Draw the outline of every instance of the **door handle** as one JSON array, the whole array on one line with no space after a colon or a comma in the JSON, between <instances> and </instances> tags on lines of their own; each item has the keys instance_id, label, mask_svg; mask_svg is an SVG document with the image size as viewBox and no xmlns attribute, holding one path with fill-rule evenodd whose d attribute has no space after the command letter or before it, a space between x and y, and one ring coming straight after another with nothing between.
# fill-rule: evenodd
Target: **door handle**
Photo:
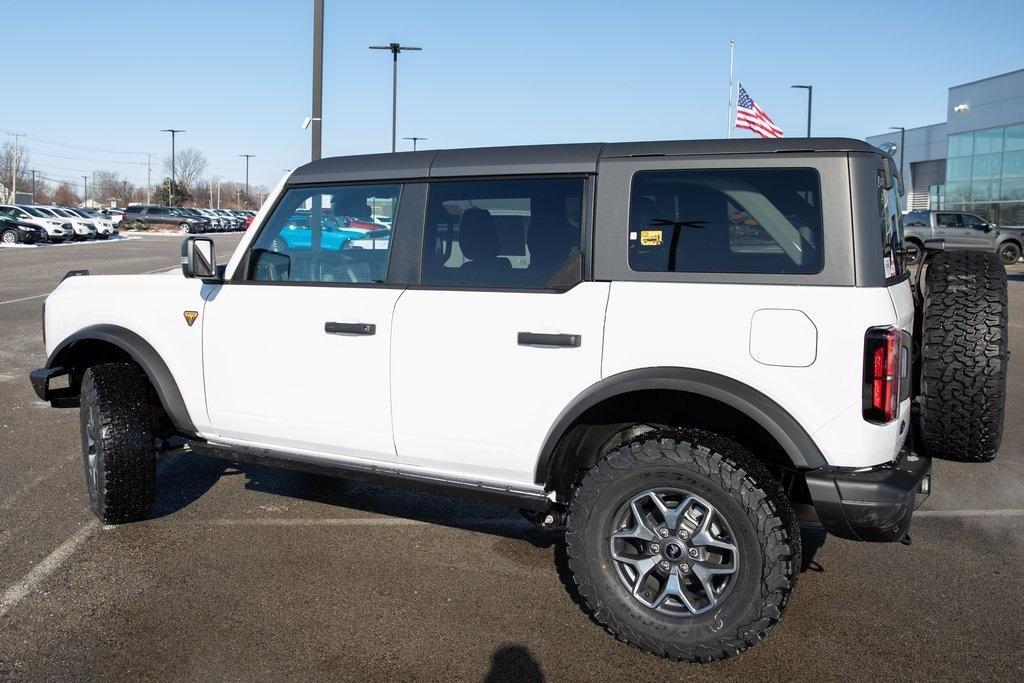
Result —
<instances>
[{"instance_id":1,"label":"door handle","mask_svg":"<svg viewBox=\"0 0 1024 683\"><path fill-rule=\"evenodd\" d=\"M579 347L581 344L581 335L573 334L549 334L526 332L518 332L518 345L535 346L570 347Z\"/></svg>"},{"instance_id":2,"label":"door handle","mask_svg":"<svg viewBox=\"0 0 1024 683\"><path fill-rule=\"evenodd\" d=\"M326 322L324 326L325 333L333 334L366 335L366 336L375 335L376 329L375 324L365 323L352 323Z\"/></svg>"}]
</instances>

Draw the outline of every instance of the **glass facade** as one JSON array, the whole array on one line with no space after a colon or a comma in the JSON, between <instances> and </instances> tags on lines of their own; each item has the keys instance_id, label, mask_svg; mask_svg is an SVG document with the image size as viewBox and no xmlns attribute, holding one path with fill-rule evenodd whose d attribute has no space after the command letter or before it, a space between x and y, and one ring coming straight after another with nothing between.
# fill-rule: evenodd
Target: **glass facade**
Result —
<instances>
[{"instance_id":1,"label":"glass facade","mask_svg":"<svg viewBox=\"0 0 1024 683\"><path fill-rule=\"evenodd\" d=\"M975 213L1001 226L1024 226L1024 124L980 130L948 136L946 175L946 185L930 187L931 199L939 200L933 205L945 210L957 210Z\"/></svg>"}]
</instances>

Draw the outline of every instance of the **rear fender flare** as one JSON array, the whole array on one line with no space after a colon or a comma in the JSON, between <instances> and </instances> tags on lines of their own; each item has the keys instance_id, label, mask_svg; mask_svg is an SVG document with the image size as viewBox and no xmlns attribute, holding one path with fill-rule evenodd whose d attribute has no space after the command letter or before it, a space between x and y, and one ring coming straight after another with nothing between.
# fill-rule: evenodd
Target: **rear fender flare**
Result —
<instances>
[{"instance_id":1,"label":"rear fender flare","mask_svg":"<svg viewBox=\"0 0 1024 683\"><path fill-rule=\"evenodd\" d=\"M714 399L732 407L748 416L766 430L780 445L796 468L802 470L817 469L828 465L824 456L807 431L780 405L757 389L729 377L698 369L675 367L656 367L628 371L607 377L583 391L565 408L548 432L540 453L535 475L536 484L548 485L557 474L551 468L557 464L553 460L558 443L576 421L589 409L615 396L643 390L674 390Z\"/></svg>"}]
</instances>

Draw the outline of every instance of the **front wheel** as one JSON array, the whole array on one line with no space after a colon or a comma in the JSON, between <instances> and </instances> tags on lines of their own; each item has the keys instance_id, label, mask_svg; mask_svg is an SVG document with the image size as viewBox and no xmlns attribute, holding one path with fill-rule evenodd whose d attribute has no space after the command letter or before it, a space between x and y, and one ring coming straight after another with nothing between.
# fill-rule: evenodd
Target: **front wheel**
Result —
<instances>
[{"instance_id":1,"label":"front wheel","mask_svg":"<svg viewBox=\"0 0 1024 683\"><path fill-rule=\"evenodd\" d=\"M1004 265L1012 265L1016 263L1021 256L1021 249L1015 242L1007 242L1000 245L999 251L1000 257Z\"/></svg>"},{"instance_id":2,"label":"front wheel","mask_svg":"<svg viewBox=\"0 0 1024 683\"><path fill-rule=\"evenodd\" d=\"M735 656L757 642L776 624L795 584L800 555L799 526L781 486L759 462L733 442L716 435L694 431L680 440L675 435L645 436L612 452L591 469L572 495L566 538L569 563L578 588L593 616L621 640L650 653L678 660L707 661Z\"/></svg>"},{"instance_id":3,"label":"front wheel","mask_svg":"<svg viewBox=\"0 0 1024 683\"><path fill-rule=\"evenodd\" d=\"M18 234L13 230L5 230L0 237L0 243L7 244L9 245L18 243Z\"/></svg>"},{"instance_id":4,"label":"front wheel","mask_svg":"<svg viewBox=\"0 0 1024 683\"><path fill-rule=\"evenodd\" d=\"M121 362L98 365L87 370L82 378L80 417L83 461L90 506L95 515L105 524L118 524L145 519L155 498L155 458L146 381L140 369L134 364Z\"/></svg>"},{"instance_id":5,"label":"front wheel","mask_svg":"<svg viewBox=\"0 0 1024 683\"><path fill-rule=\"evenodd\" d=\"M182 223L179 228L181 233L186 234L190 234L192 231L191 225L187 223Z\"/></svg>"}]
</instances>

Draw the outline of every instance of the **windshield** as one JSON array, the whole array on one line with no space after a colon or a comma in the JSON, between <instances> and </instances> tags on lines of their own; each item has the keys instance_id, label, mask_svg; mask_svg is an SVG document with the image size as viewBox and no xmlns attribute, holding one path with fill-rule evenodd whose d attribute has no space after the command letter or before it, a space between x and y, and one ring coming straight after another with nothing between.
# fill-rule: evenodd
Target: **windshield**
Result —
<instances>
[{"instance_id":1,"label":"windshield","mask_svg":"<svg viewBox=\"0 0 1024 683\"><path fill-rule=\"evenodd\" d=\"M26 211L32 215L38 217L52 217L51 214L35 207L21 207Z\"/></svg>"}]
</instances>

